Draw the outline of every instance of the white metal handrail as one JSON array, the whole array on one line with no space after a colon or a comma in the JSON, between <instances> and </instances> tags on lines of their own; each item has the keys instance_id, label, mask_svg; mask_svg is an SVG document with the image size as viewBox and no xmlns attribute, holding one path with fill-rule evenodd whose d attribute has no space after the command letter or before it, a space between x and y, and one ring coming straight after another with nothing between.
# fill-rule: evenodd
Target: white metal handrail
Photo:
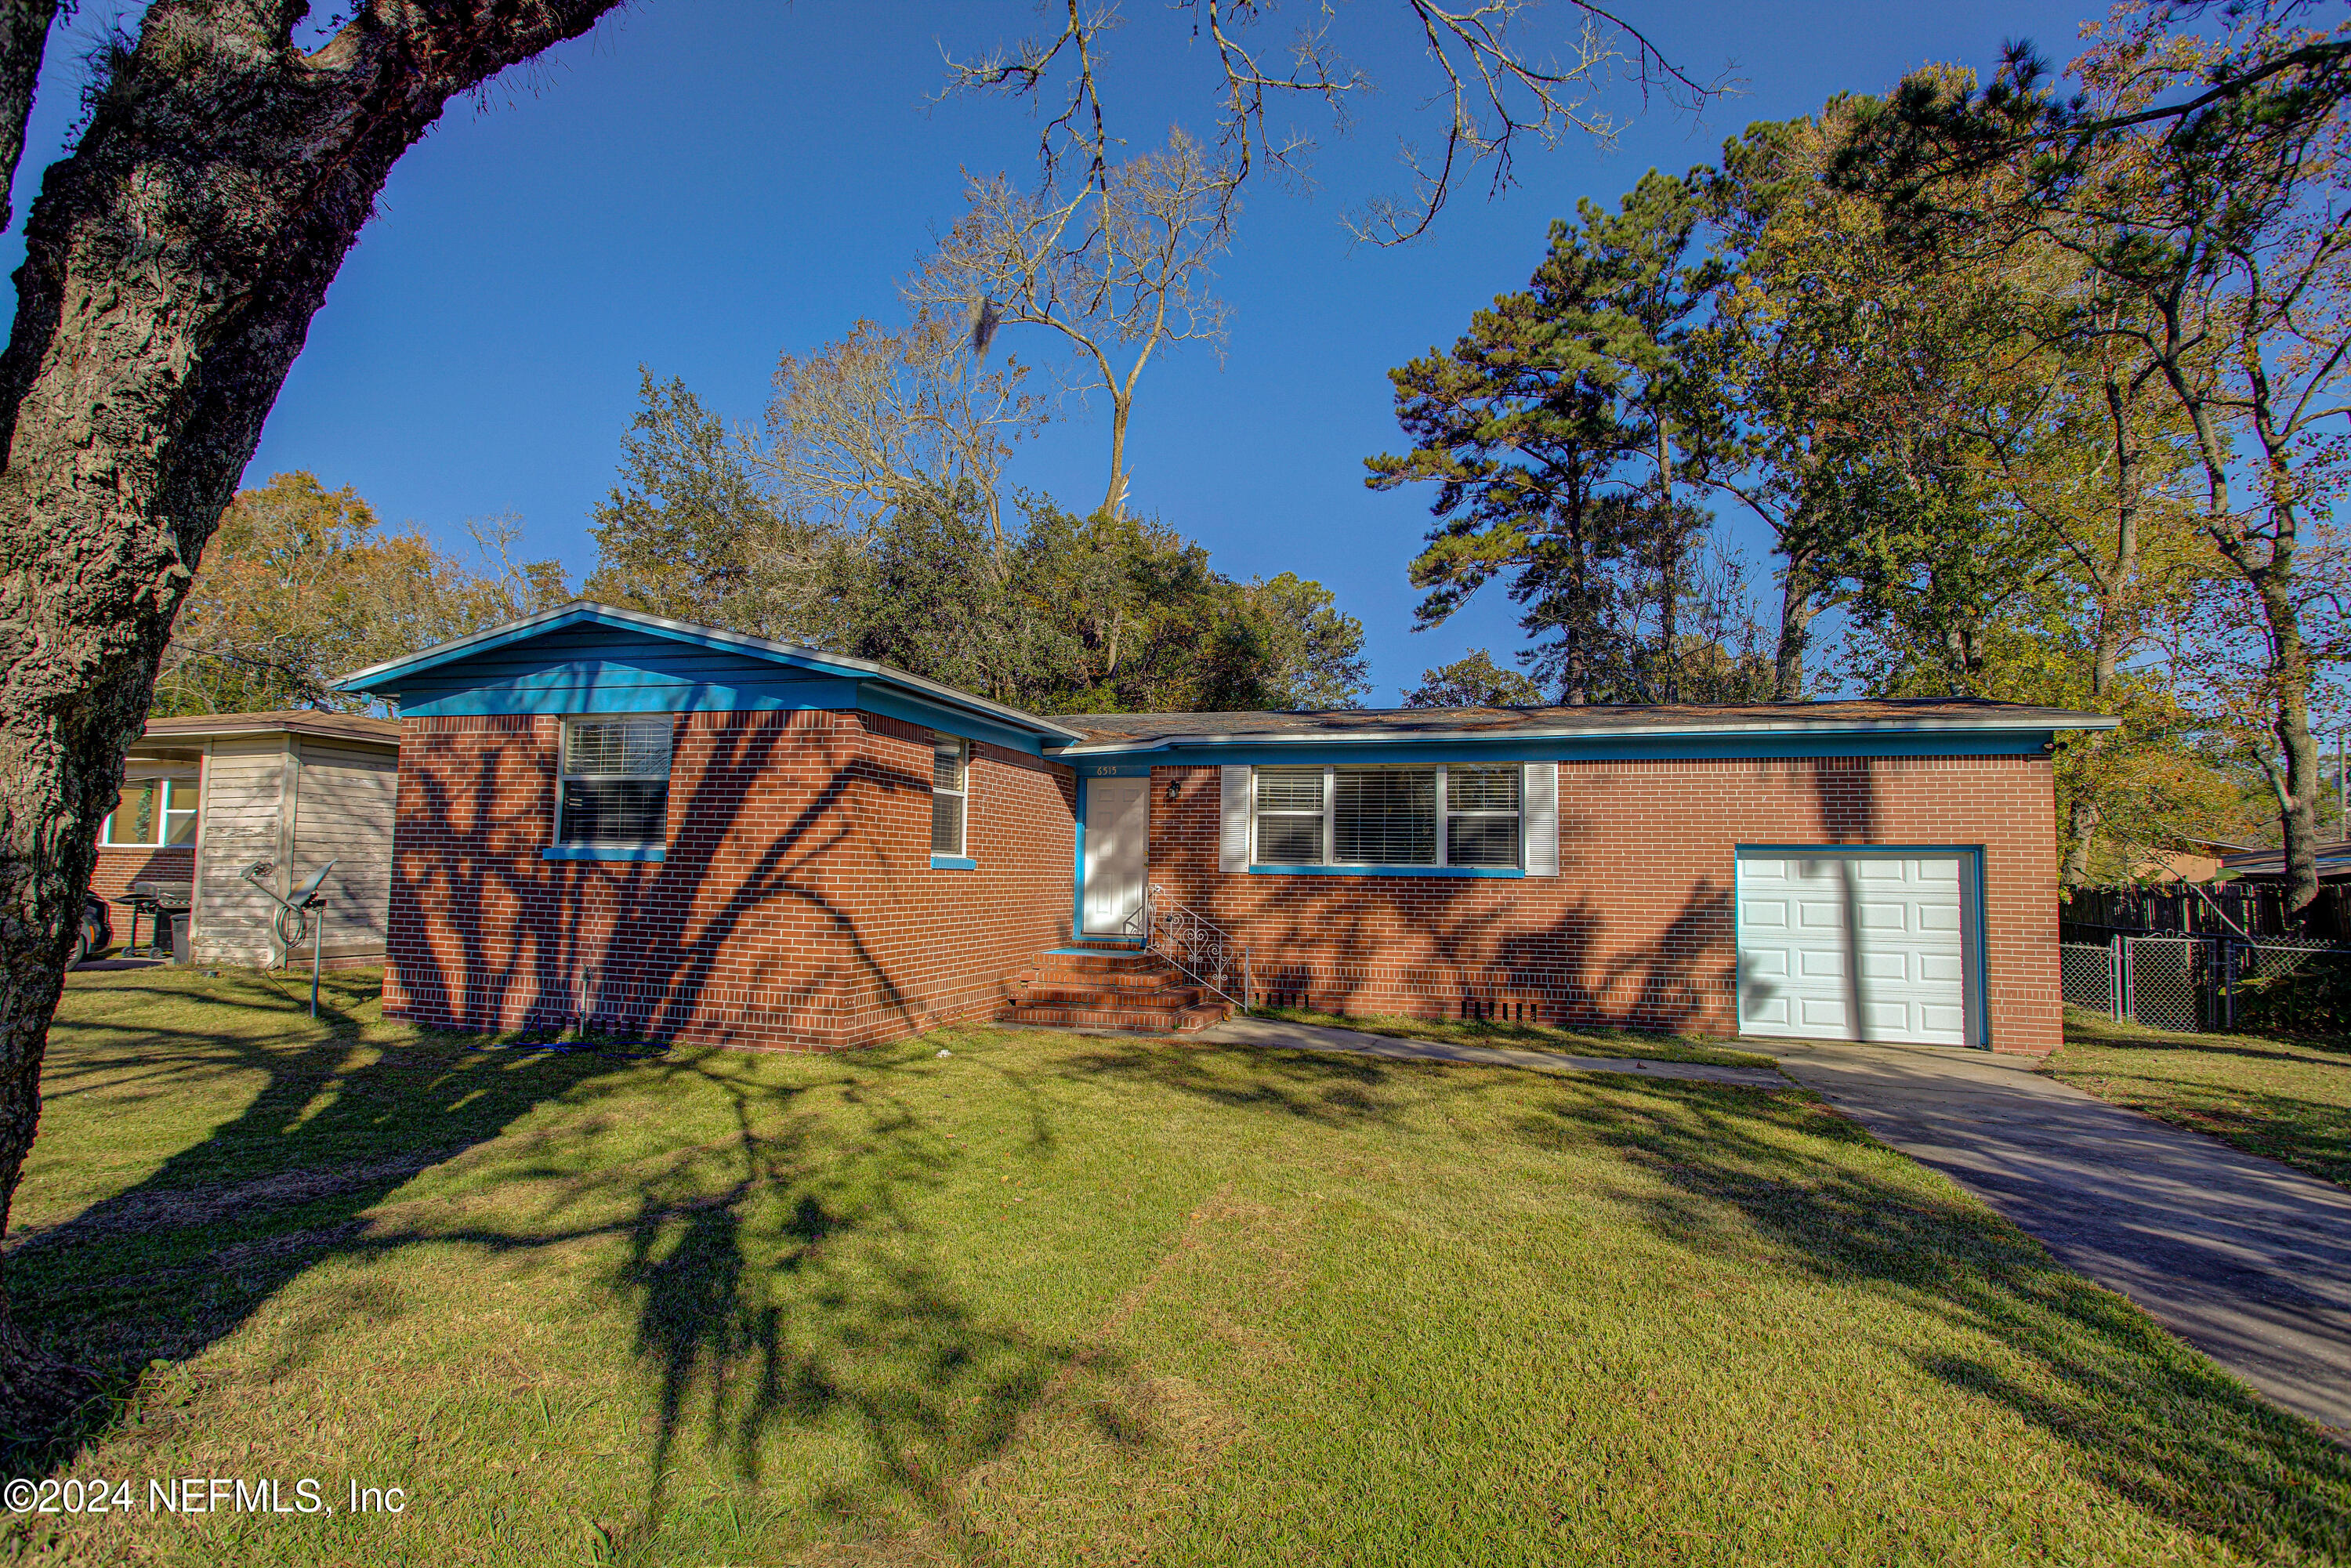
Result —
<instances>
[{"instance_id":1,"label":"white metal handrail","mask_svg":"<svg viewBox=\"0 0 2351 1568\"><path fill-rule=\"evenodd\" d=\"M1195 982L1224 998L1244 1012L1249 1011L1253 976L1251 949L1236 945L1228 934L1196 912L1168 898L1163 887L1149 885L1142 912L1146 949L1160 954ZM1241 988L1237 998L1228 987L1236 956L1240 968Z\"/></svg>"}]
</instances>

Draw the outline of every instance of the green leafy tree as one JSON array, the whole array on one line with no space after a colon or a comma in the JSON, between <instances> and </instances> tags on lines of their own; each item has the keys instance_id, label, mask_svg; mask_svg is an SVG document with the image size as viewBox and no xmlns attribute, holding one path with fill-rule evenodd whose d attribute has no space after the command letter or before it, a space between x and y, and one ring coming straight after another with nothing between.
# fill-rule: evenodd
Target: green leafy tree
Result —
<instances>
[{"instance_id":1,"label":"green leafy tree","mask_svg":"<svg viewBox=\"0 0 2351 1568\"><path fill-rule=\"evenodd\" d=\"M1405 695L1404 705L1409 707L1508 707L1541 706L1543 694L1523 673L1497 667L1488 648L1477 648L1450 664L1425 670L1419 685Z\"/></svg>"},{"instance_id":2,"label":"green leafy tree","mask_svg":"<svg viewBox=\"0 0 2351 1568\"><path fill-rule=\"evenodd\" d=\"M1711 455L1726 440L1692 347L1721 272L1698 245L1706 210L1695 185L1651 172L1613 213L1585 202L1575 223L1554 222L1549 251L1524 290L1499 298L1448 352L1435 350L1391 372L1399 421L1413 444L1410 453L1366 460L1373 489L1432 483L1437 523L1410 570L1425 591L1418 624L1437 625L1489 581L1503 578L1563 702L1675 700L1685 694L1683 620L1707 519L1684 491L1709 482Z\"/></svg>"},{"instance_id":3,"label":"green leafy tree","mask_svg":"<svg viewBox=\"0 0 2351 1568\"><path fill-rule=\"evenodd\" d=\"M2197 27L2207 8L2136 3L2117 6L2070 68L2083 90L2061 99L2029 48L2011 49L1997 78L1979 93L1957 91L1947 78L1916 78L1856 124L1837 166L1844 183L1883 202L1892 226L1917 246L1965 260L2045 247L2069 255L2121 306L2109 330L2153 366L2152 381L2187 436L2199 486L2199 526L2260 608L2270 744L2260 752L2279 807L2290 907L2304 909L2316 898L2316 810L2324 787L2311 716L2321 667L2342 652L2312 636L2303 583L2309 535L2345 491L2346 452L2339 433L2351 357L2351 118L2341 113L2349 26L2330 36L2299 25L2319 13L2311 5L2274 0L2225 8L2216 33Z\"/></svg>"},{"instance_id":4,"label":"green leafy tree","mask_svg":"<svg viewBox=\"0 0 2351 1568\"><path fill-rule=\"evenodd\" d=\"M641 405L623 440L620 481L590 515L600 559L583 586L588 597L620 606L773 637L807 636L821 618L809 602L819 570L834 542L824 531L789 517L725 423L676 379L662 384L641 368Z\"/></svg>"},{"instance_id":5,"label":"green leafy tree","mask_svg":"<svg viewBox=\"0 0 2351 1568\"><path fill-rule=\"evenodd\" d=\"M388 533L352 487L329 492L308 471L277 475L261 488L238 492L207 548L201 580L183 603L160 667L154 712L160 715L298 708L363 711L371 700L330 691L333 679L354 669L551 607L570 596L561 567L553 560L515 562L510 554L519 526L510 517L469 523L476 551L472 562L439 549L418 529Z\"/></svg>"}]
</instances>

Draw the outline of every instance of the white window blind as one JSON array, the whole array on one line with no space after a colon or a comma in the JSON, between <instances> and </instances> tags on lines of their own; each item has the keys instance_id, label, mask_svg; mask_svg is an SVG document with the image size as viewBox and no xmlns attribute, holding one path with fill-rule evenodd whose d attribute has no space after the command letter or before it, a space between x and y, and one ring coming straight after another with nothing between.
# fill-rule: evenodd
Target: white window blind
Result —
<instances>
[{"instance_id":1,"label":"white window blind","mask_svg":"<svg viewBox=\"0 0 2351 1568\"><path fill-rule=\"evenodd\" d=\"M961 737L935 734L932 828L931 845L933 854L963 857L967 834L969 740Z\"/></svg>"},{"instance_id":2,"label":"white window blind","mask_svg":"<svg viewBox=\"0 0 2351 1568\"><path fill-rule=\"evenodd\" d=\"M1328 767L1264 767L1254 769L1254 864L1515 869L1520 865L1523 794L1520 766L1446 766L1427 768Z\"/></svg>"},{"instance_id":3,"label":"white window blind","mask_svg":"<svg viewBox=\"0 0 2351 1568\"><path fill-rule=\"evenodd\" d=\"M1333 768L1334 795L1331 858L1333 863L1385 866L1437 865L1437 769Z\"/></svg>"},{"instance_id":4,"label":"white window blind","mask_svg":"<svg viewBox=\"0 0 2351 1568\"><path fill-rule=\"evenodd\" d=\"M1451 767L1446 770L1447 865L1494 868L1515 868L1520 862L1520 769L1517 765L1490 768Z\"/></svg>"},{"instance_id":5,"label":"white window blind","mask_svg":"<svg viewBox=\"0 0 2351 1568\"><path fill-rule=\"evenodd\" d=\"M1319 863L1323 860L1326 770L1322 768L1260 768L1255 773L1257 827L1256 860L1261 863L1290 864Z\"/></svg>"},{"instance_id":6,"label":"white window blind","mask_svg":"<svg viewBox=\"0 0 2351 1568\"><path fill-rule=\"evenodd\" d=\"M666 831L666 798L670 773L673 719L664 715L565 721L562 745L558 842L568 844L639 847L662 844Z\"/></svg>"}]
</instances>

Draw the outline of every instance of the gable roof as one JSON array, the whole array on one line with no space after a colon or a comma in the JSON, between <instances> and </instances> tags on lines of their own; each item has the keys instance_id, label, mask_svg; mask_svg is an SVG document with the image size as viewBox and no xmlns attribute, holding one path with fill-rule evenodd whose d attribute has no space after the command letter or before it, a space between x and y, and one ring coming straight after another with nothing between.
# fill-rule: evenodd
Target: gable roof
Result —
<instances>
[{"instance_id":1,"label":"gable roof","mask_svg":"<svg viewBox=\"0 0 2351 1568\"><path fill-rule=\"evenodd\" d=\"M546 612L351 673L334 683L333 690L394 695L407 679L505 647L575 627L589 626L628 632L730 653L810 673L875 683L927 703L980 716L1050 743L1071 743L1085 738L1080 730L879 663L579 599Z\"/></svg>"},{"instance_id":2,"label":"gable roof","mask_svg":"<svg viewBox=\"0 0 2351 1568\"><path fill-rule=\"evenodd\" d=\"M1182 714L1083 714L1064 716L1066 722L1086 731L1085 742L1064 750L1144 750L1213 745L1533 738L1569 739L1869 732L2048 731L2057 729L2111 729L2121 721L2108 716L1969 698L1896 698L1843 701L1752 704L1356 709Z\"/></svg>"}]
</instances>

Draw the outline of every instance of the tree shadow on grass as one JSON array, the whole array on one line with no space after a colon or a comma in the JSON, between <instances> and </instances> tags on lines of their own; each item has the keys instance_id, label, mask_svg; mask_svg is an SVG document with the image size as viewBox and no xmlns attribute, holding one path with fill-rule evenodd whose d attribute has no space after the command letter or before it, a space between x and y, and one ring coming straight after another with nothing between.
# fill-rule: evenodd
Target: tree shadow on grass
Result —
<instances>
[{"instance_id":1,"label":"tree shadow on grass","mask_svg":"<svg viewBox=\"0 0 2351 1568\"><path fill-rule=\"evenodd\" d=\"M438 1037L376 1048L346 1039L257 1040L132 1025L62 1034L51 1096L204 1094L242 1107L133 1185L16 1239L6 1267L21 1322L105 1379L104 1397L75 1429L21 1436L6 1457L10 1474L57 1471L137 1402L134 1388L152 1362L185 1362L228 1336L297 1278L330 1262L386 1263L412 1247L455 1245L513 1260L590 1243L613 1301L633 1318L633 1349L656 1394L650 1488L633 1519L610 1521L604 1537L626 1555L655 1557L671 1476L684 1445L701 1444L750 1488L763 1480L778 1441L797 1427L850 1436L871 1460L870 1472L817 1499L819 1509L856 1526L899 1503L935 1518L956 1475L1005 1446L1021 1416L1073 1354L968 1308L908 1199L941 1181L952 1157L947 1142L898 1093L894 1075L915 1062L878 1051L778 1075L734 1052L676 1052L647 1061ZM371 1270L303 1304L279 1330L278 1374L298 1367L326 1343L449 1303L414 1297ZM700 1095L697 1129L637 1157L600 1158L588 1144L601 1129L642 1122L643 1107ZM455 1181L394 1198L400 1187L455 1159ZM726 1136L701 1141L715 1094L728 1113ZM563 1115L525 1131L517 1122L560 1101Z\"/></svg>"},{"instance_id":2,"label":"tree shadow on grass","mask_svg":"<svg viewBox=\"0 0 2351 1568\"><path fill-rule=\"evenodd\" d=\"M1404 1109L1425 1103L1436 1076L1439 1093L1512 1098L1501 1128L1541 1150L1600 1145L1657 1178L1609 1195L1675 1246L1743 1268L1793 1269L1840 1287L1870 1290L1983 1335L2017 1359L1912 1350L1915 1364L1948 1384L2003 1406L2067 1444L2084 1472L2158 1517L2262 1559L2330 1560L2351 1553L2351 1454L2298 1418L2267 1404L2120 1297L2058 1266L2035 1240L1805 1094L1685 1082L1573 1082L1302 1053L1134 1044L1073 1059L1076 1070L1173 1089L1226 1107L1259 1110L1321 1124L1405 1124Z\"/></svg>"},{"instance_id":3,"label":"tree shadow on grass","mask_svg":"<svg viewBox=\"0 0 2351 1568\"><path fill-rule=\"evenodd\" d=\"M1067 1071L1135 1084L1150 1084L1174 1090L1228 1108L1269 1110L1324 1125L1377 1120L1393 1108L1379 1092L1412 1065L1376 1058L1246 1047L1189 1046L1153 1041L1102 1041L1100 1049L1069 1058Z\"/></svg>"},{"instance_id":4,"label":"tree shadow on grass","mask_svg":"<svg viewBox=\"0 0 2351 1568\"><path fill-rule=\"evenodd\" d=\"M2038 1243L1938 1179L1924 1178L1860 1129L1804 1097L1682 1084L1635 1093L1554 1094L1519 1128L1537 1144L1583 1143L1609 1146L1661 1180L1666 1194L1617 1194L1661 1234L1690 1250L1795 1268L1840 1285L1882 1291L2007 1346L2025 1368L1964 1355L1913 1354L1918 1365L1947 1383L1998 1403L2069 1444L2086 1474L2179 1528L2219 1538L2259 1559L2351 1553L2351 1453L2265 1401L2172 1338L2126 1300L2056 1265Z\"/></svg>"},{"instance_id":5,"label":"tree shadow on grass","mask_svg":"<svg viewBox=\"0 0 2351 1568\"><path fill-rule=\"evenodd\" d=\"M80 1421L62 1430L11 1434L3 1445L12 1474L39 1471L65 1461L153 1362L183 1362L233 1333L287 1282L329 1259L373 1250L362 1216L424 1171L502 1135L517 1119L617 1066L590 1053L485 1051L445 1038L378 1048L347 1035L252 1037L99 1019L58 1028L45 1089L52 1139L76 1097L101 1092L125 1109L155 1096L211 1097L238 1109L137 1181L56 1222L16 1228L8 1238L5 1270L16 1318L49 1351L95 1373L99 1395ZM105 1158L103 1125L76 1131Z\"/></svg>"},{"instance_id":6,"label":"tree shadow on grass","mask_svg":"<svg viewBox=\"0 0 2351 1568\"><path fill-rule=\"evenodd\" d=\"M658 1382L659 1414L648 1493L641 1515L613 1537L623 1552L645 1556L658 1542L680 1448L698 1440L749 1489L766 1481L773 1444L798 1429L852 1437L871 1465L863 1485L836 1485L814 1500L831 1523L863 1530L901 1504L934 1520L950 1510L953 1479L1008 1445L1018 1424L1078 1351L971 1310L937 1254L939 1246L910 1200L944 1182L955 1159L946 1137L896 1092L893 1073L920 1067L911 1056L886 1047L822 1067L835 1108L777 1115L765 1092L701 1060L664 1063L665 1079L695 1078L728 1098L736 1133L664 1168L615 1175L613 1190L626 1197L625 1255L610 1272L613 1286L637 1301L636 1354Z\"/></svg>"}]
</instances>

